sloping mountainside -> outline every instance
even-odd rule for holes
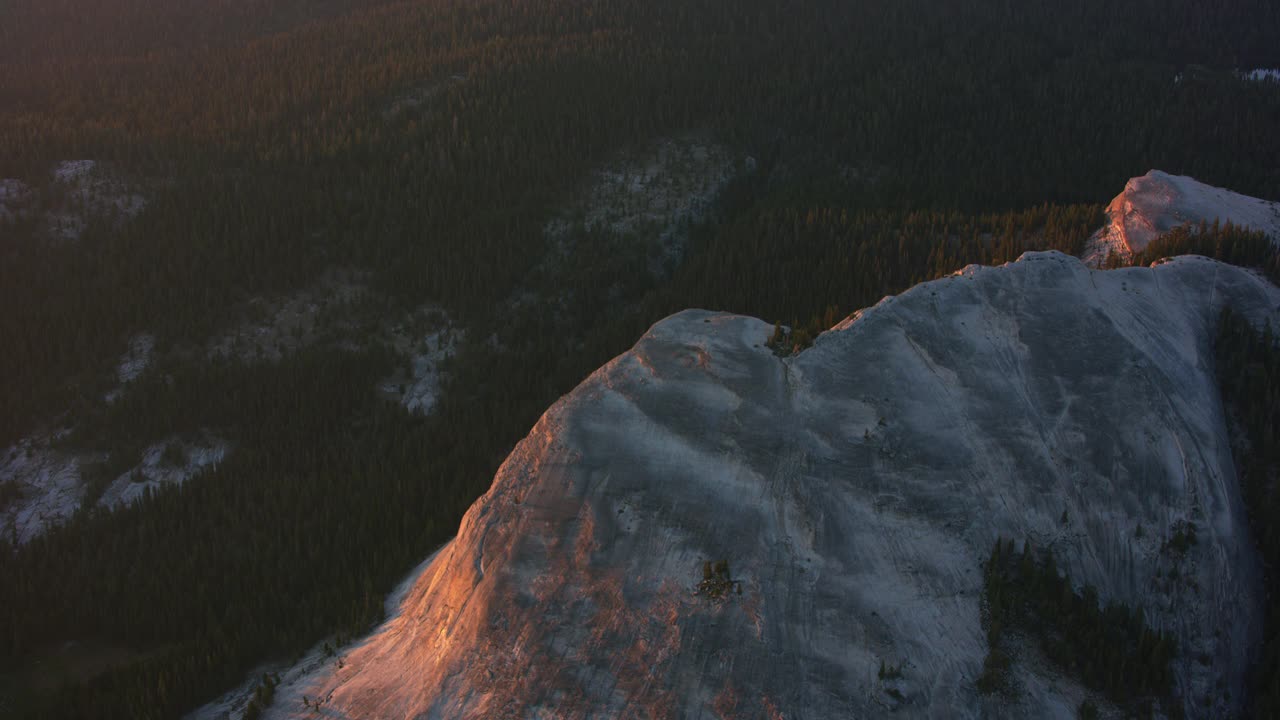
[[[1153,169],[1144,176],[1129,179],[1123,192],[1116,196],[1107,207],[1108,223],[1091,238],[1084,255],[1086,262],[1095,266],[1103,266],[1112,252],[1124,260],[1140,252],[1156,238],[1182,225],[1213,222],[1228,223],[1266,234],[1275,242],[1280,242],[1280,204],[1208,185],[1186,176],[1174,175]]]
[[[1121,673],[1105,651],[1093,670],[1052,670],[1060,655],[1006,601],[994,538],[1055,556],[1082,601],[1143,598],[1140,690],[1163,709],[1175,691],[1204,716],[1240,703],[1239,659],[1199,616],[1218,617],[1213,592],[1247,601],[1253,568],[1280,564],[1235,558],[1205,473],[1231,484],[1216,456],[1181,467],[1207,426],[1150,420],[1153,378],[1167,377],[1179,413],[1205,407],[1153,348],[1208,342],[1192,328],[1157,326],[1133,352],[1146,369],[1095,358],[1112,326],[1042,288],[982,294],[992,321],[1033,325],[1007,308],[1042,313],[1037,337],[964,325],[966,277],[935,285],[940,328],[974,333],[970,345],[914,327],[906,334],[937,367],[940,381],[902,337],[852,326],[811,344],[852,312],[972,265],[1001,266],[1033,251],[1081,255],[1126,180],[1152,169],[1280,202],[1280,83],[1256,81],[1252,69],[1280,68],[1278,0],[515,0],[0,0],[0,720],[172,720],[194,711],[224,720],[261,720],[262,712],[382,720],[420,711],[440,716],[591,715],[844,717],[870,707],[925,714],[1071,711]],[[1280,245],[1236,229],[1178,230],[1111,264],[1146,266],[1164,256],[1199,254],[1280,277]],[[549,416],[533,441],[519,445],[548,409],[663,319],[691,307],[760,318],[770,325],[700,315],[669,322]],[[351,645],[387,622],[386,594],[437,550],[442,552],[406,587],[407,609],[366,651]],[[1143,485],[1112,504],[1098,488],[1167,482],[1166,467],[1196,478],[1167,501]],[[1214,190],[1150,207],[1188,214],[1190,197],[1215,218],[1234,200]],[[1128,313],[1138,282],[1099,281],[1100,306]],[[1151,308],[1160,323],[1202,310],[1211,324],[1222,295],[1197,308]],[[1011,685],[975,684],[1009,656]],[[441,551],[520,445],[456,544]],[[662,347],[707,346],[685,369]],[[1198,631],[1172,653],[1160,632],[1183,634]]]
[[[366,640],[277,689],[268,717],[324,716],[394,718],[597,717],[822,718],[879,716],[892,708],[899,717],[1072,717],[1085,699],[1112,715],[1116,709],[1047,662],[1030,643],[1013,644],[1015,693],[983,695],[975,687],[988,649],[983,620],[983,562],[1002,535],[1047,549],[1075,584],[1096,586],[1099,601],[1125,603],[1178,641],[1172,666],[1174,704],[1189,717],[1225,717],[1238,707],[1261,622],[1260,567],[1250,544],[1213,368],[1212,339],[1224,305],[1257,322],[1278,317],[1280,291],[1255,273],[1193,256],[1149,267],[1095,272],[1073,257],[1033,252],[1003,267],[971,267],[858,312],[799,353],[782,358],[766,345],[774,327],[752,318],[692,310],[669,317],[550,408],[502,466],[491,488],[467,513],[458,534],[412,581],[395,615]],[[1170,549],[1182,529],[1193,529],[1197,542]]]

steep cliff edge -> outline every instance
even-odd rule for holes
[[[1280,318],[1280,291],[1250,272],[1193,256],[1146,268],[1096,272],[1059,253],[1035,253],[1000,268],[973,267],[885,300],[843,322],[799,355],[781,360],[763,345],[773,328],[760,320],[696,310],[673,315],[551,407],[503,465],[490,490],[468,512],[457,535],[414,579],[394,616],[370,637],[279,689],[268,717],[312,717],[319,698],[323,716],[352,718],[641,717],[825,718],[878,716],[891,708],[901,717],[1070,717],[1090,693],[1028,649],[1013,666],[1020,690],[1013,699],[983,696],[974,687],[987,647],[981,620],[982,563],[997,537],[1029,538],[1049,550],[1076,582],[1097,585],[1100,597],[1142,608],[1149,623],[1179,636],[1175,689],[1190,717],[1222,717],[1238,701],[1261,619],[1258,563],[1250,546],[1213,370],[1211,344],[1219,312],[1227,303],[1256,320]],[[1188,521],[1198,533],[1172,582],[1166,541]],[[732,583],[715,599],[702,586],[704,563],[724,560]],[[890,685],[877,673],[882,661],[903,671]]]

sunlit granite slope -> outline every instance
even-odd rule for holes
[[[1173,175],[1153,169],[1144,176],[1129,179],[1123,192],[1116,196],[1107,207],[1108,223],[1090,238],[1084,257],[1086,264],[1096,267],[1102,266],[1112,251],[1124,260],[1142,250],[1154,239],[1184,224],[1228,222],[1268,234],[1275,242],[1280,242],[1280,204],[1208,185],[1186,176]]]
[[[1280,291],[1250,272],[1193,256],[1146,268],[1098,272],[1061,253],[1035,253],[1000,268],[971,267],[858,312],[797,356],[781,359],[763,345],[773,328],[761,320],[694,310],[669,317],[550,408],[502,466],[491,488],[468,512],[456,537],[412,581],[392,620],[340,657],[281,685],[269,717],[311,717],[318,698],[325,718],[815,718],[898,717],[1074,717],[1078,703],[1092,695],[1024,644],[1013,666],[1020,691],[1013,700],[982,696],[974,688],[987,648],[980,616],[982,563],[997,536],[1032,539],[1078,582],[1096,585],[1101,598],[1144,608],[1149,623],[1178,633],[1177,690],[1189,717],[1226,717],[1243,694],[1243,674],[1260,625],[1259,565],[1249,543],[1212,364],[1211,342],[1220,311],[1228,304],[1258,320],[1279,317]],[[1195,522],[1199,540],[1180,563],[1180,579],[1167,579],[1173,559],[1161,548],[1179,521]],[[739,585],[717,600],[696,593],[704,562],[723,560]],[[903,665],[901,679],[880,679],[881,662]]]

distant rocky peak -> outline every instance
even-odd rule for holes
[[[1219,221],[1264,232],[1280,243],[1280,203],[1243,195],[1226,189],[1210,186],[1187,176],[1174,175],[1158,170],[1152,170],[1145,175],[1130,179],[1122,192],[1113,199],[1106,209],[1108,221],[1090,240],[1084,255],[1085,264],[1101,268],[1112,251],[1125,260],[1141,251],[1154,239],[1182,225]]]

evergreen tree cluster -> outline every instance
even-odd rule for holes
[[[791,326],[791,345],[815,337],[852,312],[921,282],[943,277],[970,264],[994,265],[1013,261],[1026,251],[1056,250],[1078,256],[1092,231],[1105,221],[1101,205],[1039,205],[1024,210],[983,213],[952,211],[864,209],[848,203],[794,202],[765,190],[749,200],[736,198],[750,207],[705,233],[672,282],[686,306],[724,308],[751,315],[781,320]],[[750,196],[750,188],[735,189]]]
[[[1258,331],[1245,319],[1225,308],[1221,316],[1215,348],[1217,377],[1229,415],[1244,435],[1233,442],[1234,458],[1253,539],[1263,563],[1266,602],[1261,654],[1252,677],[1253,692],[1248,717],[1264,720],[1280,717],[1280,350],[1270,325]]]
[[[1258,268],[1274,282],[1280,282],[1280,252],[1273,241],[1261,232],[1216,221],[1212,223],[1202,222],[1196,225],[1186,225],[1178,227],[1154,240],[1132,258],[1131,264],[1135,266],[1145,266],[1164,258],[1193,254],[1209,257],[1238,266]]]
[[[1015,630],[1033,639],[1047,658],[1088,687],[1103,693],[1119,706],[1149,717],[1157,701],[1165,713],[1177,714],[1181,706],[1173,697],[1173,677],[1170,664],[1177,651],[1173,636],[1148,627],[1141,608],[1135,610],[1114,601],[1100,606],[1097,589],[1087,584],[1077,593],[1068,576],[1059,573],[1052,552],[1035,550],[1028,540],[1019,551],[1011,539],[1001,539],[996,542],[984,567],[984,622],[988,633],[989,653],[977,685],[984,692],[1009,691],[1010,658],[1004,645],[1007,632]]]

